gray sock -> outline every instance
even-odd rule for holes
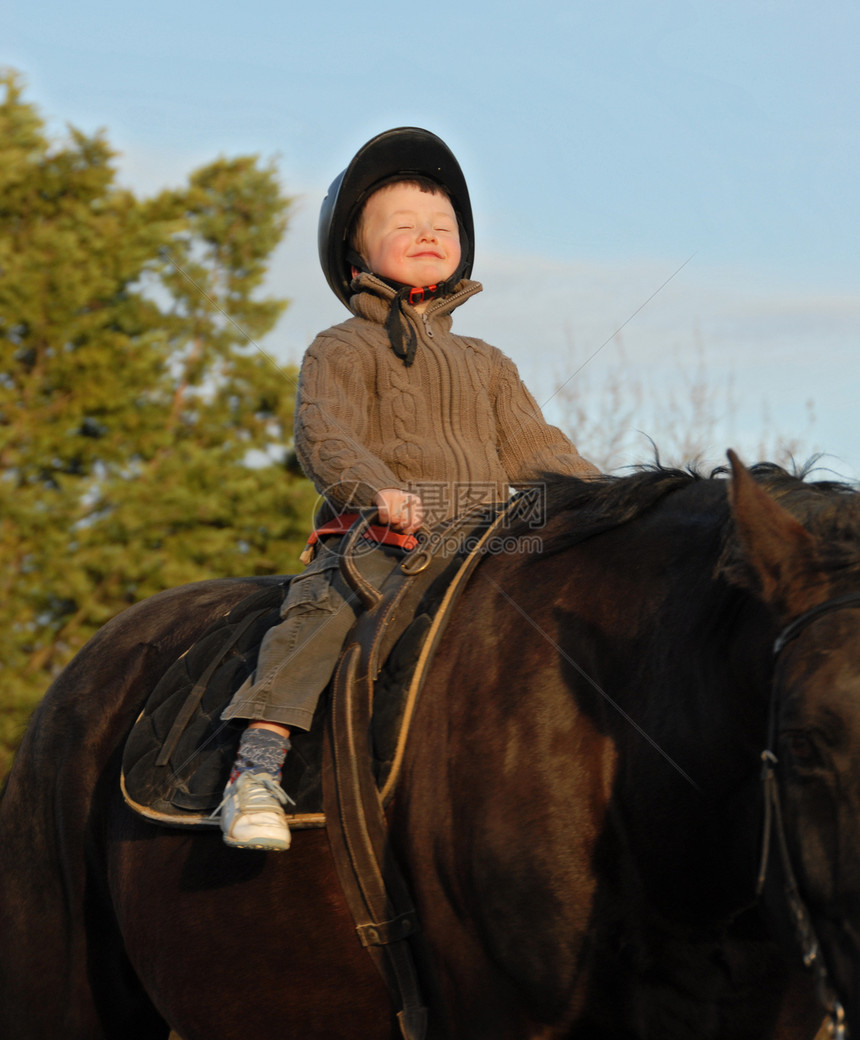
[[[267,772],[280,782],[281,769],[287,753],[291,746],[289,739],[271,730],[260,728],[247,728],[241,737],[234,769],[234,774],[247,771],[252,773]]]

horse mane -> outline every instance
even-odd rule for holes
[[[553,554],[620,526],[637,520],[683,490],[694,496],[699,508],[712,510],[716,521],[725,526],[725,548],[720,569],[730,567],[735,543],[727,495],[729,470],[723,465],[704,473],[696,464],[683,469],[665,467],[658,462],[636,466],[632,473],[621,476],[602,476],[588,480],[549,474],[545,475],[545,515],[549,522],[543,548],[544,553]],[[809,479],[818,460],[814,458],[790,470],[771,462],[760,462],[748,468],[754,479],[792,515],[818,539],[825,557],[821,562],[826,567],[844,567],[853,562],[860,573],[860,490],[856,485],[834,480],[813,481]],[[552,524],[553,518],[563,518],[563,522]]]
[[[586,480],[546,473],[542,486],[545,496],[543,504],[544,516],[550,523],[555,517],[564,516],[565,524],[552,531],[544,543],[544,552],[555,553],[637,519],[665,498],[703,478],[693,467],[685,470],[667,468],[656,464],[638,466],[633,473],[623,476],[606,475]]]

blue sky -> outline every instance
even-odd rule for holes
[[[716,462],[731,445],[753,458],[762,439],[797,440],[800,456],[821,449],[839,475],[860,479],[857,397],[860,341],[860,70],[860,9],[855,2],[665,1],[658,4],[623,2],[439,2],[429,7],[389,3],[293,5],[256,0],[240,4],[184,0],[121,6],[97,0],[26,5],[0,0],[0,62],[24,73],[28,95],[58,134],[66,122],[88,131],[103,127],[120,154],[121,179],[144,193],[181,182],[193,168],[218,156],[252,152],[276,160],[286,190],[297,197],[294,223],[272,266],[271,288],[294,302],[264,347],[281,359],[298,360],[311,335],[346,314],[326,287],[316,262],[314,221],[324,189],[363,141],[384,128],[407,124],[427,126],[448,140],[468,175],[477,225],[476,275],[486,288],[456,319],[460,331],[484,336],[511,355],[552,419],[565,421],[570,404],[559,384],[593,396],[620,368],[647,390],[625,422],[617,466],[650,456],[645,434],[655,435],[699,363],[729,402],[708,432],[707,459]]]

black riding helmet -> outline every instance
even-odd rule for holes
[[[461,242],[461,264],[447,284],[452,287],[461,279],[470,275],[474,256],[474,231],[470,201],[466,182],[457,160],[444,142],[430,131],[413,127],[402,127],[383,132],[365,144],[356,154],[348,166],[332,183],[321,207],[318,236],[320,262],[329,285],[340,300],[349,307],[354,259],[349,240],[353,225],[364,203],[375,190],[389,182],[413,176],[425,177],[437,183],[448,194],[458,219]]]

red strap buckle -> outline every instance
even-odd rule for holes
[[[425,298],[431,298],[438,288],[436,284],[425,287],[419,287],[411,288],[409,294],[409,301],[410,305],[414,306],[420,303],[424,302]]]

